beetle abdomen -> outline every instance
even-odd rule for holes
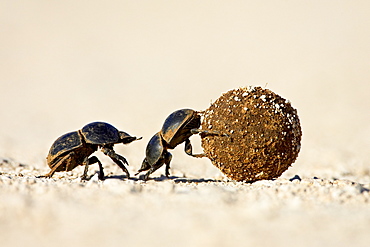
[[[156,133],[150,140],[148,143],[146,150],[146,156],[147,160],[150,165],[154,165],[161,157],[163,152],[164,147],[163,146],[162,139],[159,133]]]
[[[78,132],[79,131],[74,131],[63,135],[56,140],[51,147],[49,152],[48,159],[50,161],[54,159],[58,156],[60,156],[64,154],[64,153],[80,147],[84,144],[82,138]]]
[[[50,168],[55,168],[53,167],[58,166],[56,170],[55,169],[56,172],[61,171],[70,171],[74,169],[76,167],[80,165],[83,165],[84,163],[85,158],[88,157],[97,150],[97,145],[87,144],[86,144],[60,155],[56,156],[55,155],[53,160],[48,161],[48,164]]]

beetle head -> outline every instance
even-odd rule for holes
[[[119,131],[120,141],[118,142],[125,144],[127,144],[133,142],[133,141],[142,139],[142,137],[136,138],[138,137],[132,136],[131,137],[128,133],[121,131]]]

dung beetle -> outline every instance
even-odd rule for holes
[[[170,174],[169,169],[172,156],[167,150],[169,149],[173,149],[178,145],[185,142],[185,153],[194,157],[205,157],[205,154],[192,154],[192,146],[189,139],[193,134],[208,135],[220,134],[215,132],[200,130],[201,120],[200,112],[195,111],[191,109],[180,109],[170,114],[165,121],[160,132],[156,133],[149,141],[146,150],[146,156],[143,161],[141,167],[135,175],[137,175],[144,171],[149,171],[144,175],[144,180],[147,180],[151,174],[165,164],[166,166],[165,174],[167,178]]]
[[[116,153],[113,149],[114,144],[122,143],[127,144],[133,141],[142,139],[140,138],[134,137],[125,132],[117,130],[114,126],[104,122],[93,122],[86,125],[80,130],[67,133],[58,138],[52,145],[47,156],[47,163],[51,170],[49,173],[40,177],[52,177],[55,172],[66,171],[70,171],[80,165],[85,166],[84,172],[81,178],[83,179],[87,179],[88,166],[97,162],[99,166],[99,179],[103,180],[104,178],[103,166],[96,156],[88,157],[100,148],[102,152],[113,160],[127,175],[128,178],[130,175],[124,164],[128,165],[127,160],[122,156]]]

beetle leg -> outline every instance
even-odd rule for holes
[[[103,167],[100,161],[96,156],[93,156],[89,158],[86,157],[83,163],[83,164],[85,167],[83,175],[81,177],[82,180],[87,180],[87,178],[88,166],[93,164],[98,163],[99,167],[99,173],[98,178],[103,181],[104,177]]]
[[[83,162],[84,167],[85,166],[83,174],[81,177],[81,180],[87,180],[87,175],[89,162],[88,161],[88,157],[86,157]]]
[[[190,155],[190,156],[198,158],[205,157],[206,155],[204,153],[200,154],[193,154],[192,151],[192,147],[191,143],[189,139],[186,139],[185,142],[185,150],[186,154]]]
[[[170,171],[169,173],[170,167],[170,163],[172,159],[172,157],[171,153],[167,152],[166,153],[164,157],[164,162],[166,166],[165,174],[167,178],[170,176]]]
[[[50,172],[44,175],[38,176],[38,178],[46,177],[47,178],[51,178],[59,167],[64,164],[65,160],[66,161],[69,157],[70,159],[71,153],[65,156],[57,162],[54,165]]]
[[[166,152],[158,161],[158,162],[151,166],[149,164],[146,160],[147,159],[144,159],[143,164],[144,166],[144,162],[146,162],[145,166],[146,165],[148,165],[145,170],[144,170],[142,165],[142,168],[139,170],[142,171],[149,170],[148,171],[144,176],[143,180],[146,181],[148,180],[150,174],[151,174],[161,167],[164,165],[162,164],[166,164],[166,176],[167,178],[170,174],[169,175],[170,164],[172,157],[172,155],[168,152]],[[138,174],[137,172],[136,176]]]
[[[56,167],[52,168],[50,172],[44,175],[37,176],[37,178],[43,178],[43,177],[47,178],[51,178],[54,174],[58,167],[57,165]]]
[[[98,163],[99,167],[99,173],[98,177],[100,180],[104,180],[104,173],[102,164],[96,156],[92,156],[94,157],[89,158],[89,162],[96,163]]]
[[[141,167],[135,175],[136,176],[143,171],[146,171],[150,169],[151,167],[146,158],[145,157],[142,163]]]
[[[210,130],[193,129],[192,129],[189,131],[193,134],[200,134],[202,137],[212,135],[225,136],[229,136],[226,134],[222,133],[218,131]]]
[[[130,176],[130,175],[127,169],[124,164],[128,165],[128,163],[126,159],[122,156],[117,154],[112,148],[107,147],[103,147],[102,150],[102,152],[113,160],[126,174],[128,179]]]
[[[163,165],[164,161],[163,159],[160,159],[155,165],[151,166],[151,167],[145,175],[144,177],[144,181],[147,181],[149,177],[149,175],[156,171],[158,169]],[[167,163],[166,165],[166,175],[167,173]],[[169,170],[169,167],[168,168]]]
[[[155,171],[156,169],[152,167],[153,168],[150,168],[146,174],[145,174],[143,179],[145,180],[143,181],[147,181],[149,177],[149,175]]]
[[[67,159],[66,162],[65,169],[66,173],[67,171],[71,171],[74,167],[73,168],[72,160],[74,160],[73,158],[71,159]],[[71,151],[66,157],[70,158],[71,157],[76,155],[77,154],[73,151]]]

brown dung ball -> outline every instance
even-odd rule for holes
[[[272,179],[280,176],[296,159],[300,150],[301,135],[302,135],[299,119],[297,115],[297,111],[291,106],[290,102],[284,99],[270,90],[259,87],[250,87],[231,90],[225,93],[213,103],[204,113],[204,117],[202,123],[202,129],[218,132],[225,135],[202,135],[202,146],[206,155],[212,162],[217,167],[228,177],[237,181],[246,181],[251,182],[259,180]]]

